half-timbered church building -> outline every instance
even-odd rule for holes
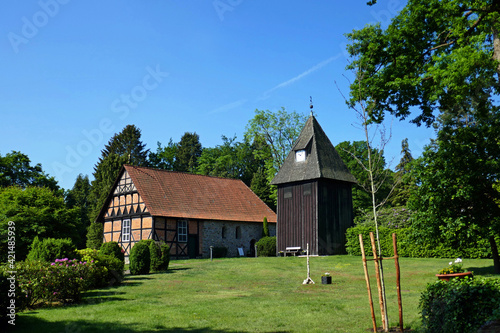
[[[211,247],[227,247],[229,256],[239,256],[238,248],[243,248],[244,254],[252,254],[255,242],[262,237],[263,219],[267,217],[271,236],[276,234],[276,214],[240,180],[182,173],[135,166],[124,165],[98,216],[96,222],[104,223],[104,242],[115,241],[121,245],[127,257],[135,243],[143,239],[163,240],[170,245],[173,258],[182,258],[209,257]]]

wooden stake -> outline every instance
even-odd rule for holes
[[[375,269],[377,282],[377,286],[379,295],[379,301],[381,313],[383,329],[387,332],[388,331],[387,324],[385,318],[385,309],[382,292],[382,285],[381,285],[379,261],[377,254],[375,242],[373,232],[370,232],[370,236],[372,248],[373,255],[375,263]]]
[[[403,317],[402,302],[400,286],[400,270],[398,257],[397,248],[397,243],[396,234],[394,233],[392,234],[393,242],[394,256],[396,272],[396,276],[397,292],[398,299],[399,319],[400,329],[402,333],[403,331]]]
[[[373,326],[373,332],[377,332],[377,327],[374,310],[372,297],[370,283],[368,271],[367,266],[366,257],[363,242],[362,234],[359,234],[359,238],[361,251],[362,255],[364,272],[368,293],[369,302],[370,306],[372,320]]]

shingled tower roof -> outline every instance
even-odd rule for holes
[[[318,179],[322,178],[354,183],[357,181],[349,170],[313,115],[311,115],[307,121],[294,145],[277,174],[270,184],[277,185],[287,183]],[[302,161],[296,160],[296,152],[305,150],[306,159]]]

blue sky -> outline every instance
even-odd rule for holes
[[[382,0],[374,7],[366,6],[366,0],[330,1],[192,0],[109,1],[43,0],[5,0],[0,15],[0,107],[2,123],[0,134],[0,155],[16,150],[28,154],[33,164],[38,163],[65,188],[71,188],[78,174],[87,174],[92,178],[93,168],[106,142],[128,124],[134,124],[141,129],[143,142],[154,151],[159,140],[165,146],[171,137],[177,143],[185,132],[197,132],[204,147],[213,147],[222,143],[221,135],[242,139],[248,121],[254,116],[255,109],[279,110],[282,106],[291,111],[309,114],[309,96],[313,98],[314,110],[319,122],[334,145],[344,141],[363,140],[363,132],[354,126],[357,120],[354,112],[347,107],[337,85],[346,97],[349,93],[347,78],[353,76],[345,70],[348,61],[345,51],[347,41],[344,35],[369,23],[381,22],[385,27],[406,1]],[[386,158],[394,167],[400,159],[401,141],[408,137],[413,157],[419,156],[435,131],[394,119],[392,126],[392,138],[386,148]]]

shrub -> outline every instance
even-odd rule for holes
[[[422,317],[422,322],[426,332],[438,332],[442,333],[453,332],[476,332],[481,325],[498,315],[497,312],[500,307],[500,280],[486,279],[468,279],[470,278],[458,279],[450,279],[450,282],[438,281],[428,285],[426,289],[421,296],[419,306]]]
[[[93,289],[113,285],[122,281],[123,276],[124,262],[116,258],[112,255],[106,255],[95,249],[87,248],[88,249],[78,250],[77,252],[82,261],[95,264],[99,269],[94,272],[94,274],[90,274],[88,278],[89,279],[90,289]]]
[[[491,258],[491,248],[487,239],[478,239],[468,243],[468,247],[457,247],[443,241],[435,240],[428,240],[423,238],[414,231],[411,227],[395,229],[379,226],[379,233],[383,256],[393,256],[392,233],[396,233],[398,245],[398,254],[403,257],[413,257],[428,258],[432,257],[443,258]],[[359,225],[347,229],[346,234],[346,249],[349,255],[361,255],[359,240],[359,234],[363,235],[364,246],[366,255],[371,257],[372,253],[369,232],[375,233],[375,226]],[[500,242],[500,237],[496,237],[497,243]]]
[[[117,242],[113,241],[114,242],[109,242],[103,243],[99,251],[99,253],[106,255],[110,255],[124,262],[124,251],[121,247]]]
[[[87,239],[86,244],[87,248],[99,249],[102,245],[103,244],[103,240],[104,224],[102,223],[92,222],[87,229]]]
[[[215,258],[222,258],[227,256],[228,248],[226,247],[213,247],[212,250],[212,257]]]
[[[150,252],[150,267],[151,271],[167,271],[170,259],[170,247],[162,241],[160,242],[156,242],[150,239],[149,240],[145,240],[148,244]]]
[[[259,240],[256,244],[257,248],[257,252],[258,256],[262,256],[269,257],[276,256],[276,237],[274,236],[272,237],[264,237]]]
[[[268,237],[270,236],[269,231],[269,229],[267,217],[264,217],[263,222],[263,230],[262,237]]]
[[[170,260],[170,246],[164,242],[162,241],[161,243],[160,241],[161,260],[160,269],[161,271],[165,271],[169,269],[168,268]]]
[[[146,240],[142,240],[134,244],[132,248],[130,255],[130,263],[129,267],[132,275],[148,274],[150,270],[150,263],[151,265],[150,254],[149,244]]]
[[[18,275],[16,274],[16,280],[14,281],[10,279],[12,273],[9,272],[13,270],[8,266],[0,266],[0,305],[1,309],[0,314],[0,327],[4,326],[4,327],[8,326],[7,322],[15,318],[15,313],[21,311],[25,309],[27,305],[26,298],[19,287],[19,283],[17,281]],[[13,305],[10,300],[14,300],[15,302]]]
[[[99,276],[106,276],[107,272],[104,267],[100,267],[94,263],[90,262],[83,262],[77,259],[56,259],[53,263],[48,262],[28,260],[24,262],[18,262],[16,265],[18,283],[21,290],[19,294],[23,297],[28,307],[32,307],[36,304],[56,301],[71,302],[78,302],[81,298],[81,292],[92,288],[92,280]]]
[[[35,237],[31,246],[31,249],[28,255],[27,259],[32,260],[53,261],[58,258],[74,258],[76,254],[76,248],[71,239],[68,238],[64,239],[47,238],[40,241],[38,237]]]
[[[160,266],[161,266],[161,254],[159,244],[158,244],[152,239],[148,239],[143,241],[148,244],[148,245],[150,253],[150,270],[153,271],[158,271]]]

